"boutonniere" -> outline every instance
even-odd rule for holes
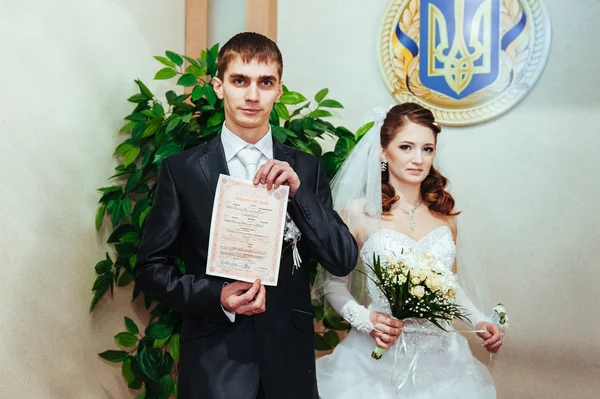
[[[497,324],[502,331],[504,335],[508,326],[508,318],[505,307],[501,302],[495,307],[494,307],[492,315],[490,317],[492,323]]]
[[[288,214],[286,214],[286,219],[284,231],[284,241],[292,245],[292,250],[294,266],[292,273],[301,266],[302,260],[298,251],[297,244],[301,237],[301,233],[297,226]]]

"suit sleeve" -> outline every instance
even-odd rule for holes
[[[302,233],[302,239],[307,241],[314,255],[324,268],[335,276],[344,276],[349,274],[355,267],[358,257],[358,251],[356,241],[345,224],[337,213],[332,209],[332,198],[328,180],[324,172],[321,161],[318,159],[316,193],[302,182],[295,196],[290,202],[288,209],[290,215]]]
[[[223,282],[204,275],[199,276],[181,273],[175,262],[179,255],[182,233],[182,211],[176,185],[166,158],[161,165],[161,170],[152,208],[147,218],[141,242],[138,249],[136,265],[133,272],[134,279],[137,285],[143,292],[166,306],[183,314],[222,324],[227,324],[231,323],[221,308],[220,296]]]

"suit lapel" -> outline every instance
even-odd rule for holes
[[[215,194],[219,175],[224,174],[229,175],[229,172],[221,139],[219,135],[217,136],[207,143],[203,149],[203,153],[200,155],[199,160],[200,165],[213,192]]]
[[[295,157],[291,149],[282,144],[277,140],[273,138],[273,158],[278,160],[287,162],[293,169],[295,161]]]

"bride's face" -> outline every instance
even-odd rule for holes
[[[434,132],[430,129],[421,125],[409,122],[390,142],[386,148],[382,149],[382,157],[387,160],[390,180],[394,179],[401,182],[412,184],[419,184],[425,180],[434,161],[436,144]]]

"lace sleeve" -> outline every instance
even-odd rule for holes
[[[357,330],[367,334],[371,332],[374,328],[370,320],[370,311],[355,301],[348,289],[348,277],[342,277],[330,276],[325,285],[325,295],[327,300],[338,313]]]

